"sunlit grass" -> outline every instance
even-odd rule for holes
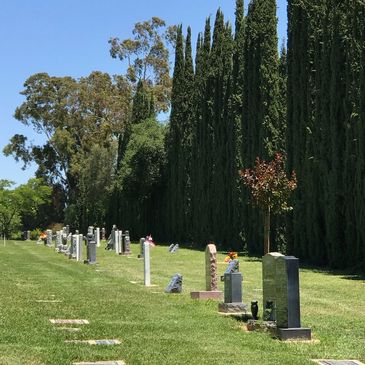
[[[365,361],[365,280],[350,280],[343,275],[320,272],[307,269],[301,270],[301,299],[302,325],[312,327],[315,343],[284,343],[271,338],[267,333],[245,331],[242,322],[217,315],[217,301],[194,301],[190,299],[190,290],[204,290],[204,252],[181,249],[175,254],[167,253],[167,247],[159,246],[151,250],[151,282],[154,286],[147,288],[143,286],[143,261],[138,259],[139,246],[132,243],[132,257],[120,256],[101,247],[97,251],[98,265],[88,266],[71,260],[49,248],[30,242],[7,242],[6,247],[0,246],[1,281],[0,288],[0,365],[37,365],[46,364],[57,365],[70,364],[74,361],[123,360],[129,365],[138,364],[304,364],[312,364],[311,358],[350,358]],[[240,257],[240,267],[244,278],[243,291],[245,304],[257,299],[262,309],[261,262]],[[91,324],[80,326],[81,332],[70,332],[59,329],[49,322],[49,318],[71,318],[88,319]],[[82,344],[64,344],[65,339],[120,339],[123,344],[116,346],[90,346]],[[169,295],[162,292],[175,272],[183,275],[183,293],[179,295]],[[218,255],[220,275],[226,267],[223,253]],[[35,302],[38,300],[59,300],[62,302]]]

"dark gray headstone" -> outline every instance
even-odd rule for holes
[[[90,264],[95,264],[96,262],[96,242],[95,237],[93,233],[93,227],[90,229],[89,229],[88,233],[85,238],[86,242],[87,250],[87,260],[84,262]]]
[[[227,303],[241,303],[242,301],[242,274],[238,272],[234,273],[225,273],[224,276],[224,302]]]
[[[182,279],[183,279],[182,275],[178,274],[175,274],[168,285],[165,290],[165,293],[181,293],[182,291]]]
[[[117,230],[117,229],[116,225],[113,225],[110,235],[108,238],[108,240],[107,245],[105,249],[108,250],[115,250],[115,233]]]
[[[281,256],[276,259],[276,288],[275,309],[277,326],[283,328],[298,328],[301,326],[300,319],[299,287],[299,260],[292,256]]]
[[[141,258],[145,257],[144,256],[144,248],[145,238],[140,238],[140,253],[138,257]]]

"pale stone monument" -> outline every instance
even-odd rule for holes
[[[48,230],[50,229],[46,230],[46,242],[47,246],[52,246],[52,230]]]
[[[144,242],[144,256],[143,254],[144,262],[144,285],[147,286],[151,286],[150,269],[150,246],[149,242]]]
[[[216,246],[213,244],[207,244],[205,252],[205,267],[206,291],[195,291],[190,293],[192,299],[221,299],[222,292],[218,290],[218,286],[217,263],[217,259],[216,254],[217,256]]]
[[[95,234],[96,246],[99,247],[100,247],[100,229],[101,228],[97,227],[95,229]]]

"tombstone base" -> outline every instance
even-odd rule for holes
[[[209,299],[221,299],[222,293],[222,291],[196,291],[194,292],[190,292],[191,298],[194,299],[202,300]]]
[[[284,341],[289,340],[311,340],[311,329],[309,328],[277,328],[277,334],[280,340]]]
[[[222,313],[239,313],[246,314],[247,312],[248,305],[243,303],[235,302],[233,303],[219,303],[218,306],[218,311]]]
[[[94,265],[98,263],[96,261],[84,260],[84,262],[83,260],[84,264]]]

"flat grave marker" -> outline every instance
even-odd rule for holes
[[[49,319],[49,321],[53,324],[89,324],[89,321],[85,319]]]
[[[71,332],[77,332],[81,331],[81,328],[71,327],[56,327],[57,329],[66,331]]]
[[[122,360],[118,360],[116,361],[106,361],[88,362],[81,362],[73,363],[73,365],[126,365],[126,363]]]
[[[318,364],[325,365],[364,365],[363,363],[357,360],[327,360],[324,359],[320,360],[311,360]]]
[[[78,344],[78,343],[82,344],[95,345],[117,345],[121,344],[121,341],[117,339],[100,339],[98,340],[66,340],[63,342],[68,343],[73,343]]]

